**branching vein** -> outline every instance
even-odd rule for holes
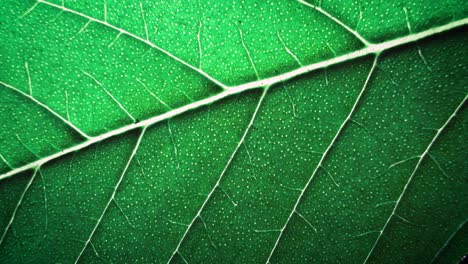
[[[202,48],[201,41],[202,27],[202,23],[200,20],[199,25],[197,36],[197,38],[199,54],[199,69],[202,69]]]
[[[197,219],[201,217],[201,213],[204,209],[210,199],[215,192],[218,187],[220,187],[220,183],[225,175],[226,172],[237,153],[239,149],[242,145],[253,124],[253,123],[263,101],[268,91],[268,87],[264,88],[263,92],[259,100],[252,116],[249,123],[246,128],[240,140],[236,146],[229,159],[222,171],[215,184],[209,193],[199,209],[187,227],[175,249],[167,262],[169,263],[173,260],[174,256],[179,253],[180,248],[186,237],[188,233]]]
[[[335,22],[357,38],[359,40],[366,46],[370,46],[372,44],[371,43],[361,36],[357,31],[352,29],[344,23],[334,16],[323,9],[319,6],[316,6],[309,3],[303,0],[298,0],[300,3],[313,8],[327,17]]]
[[[101,82],[97,80],[94,76],[89,73],[85,71],[81,71],[84,72],[82,73],[89,77],[97,83],[105,92],[119,107],[122,111],[123,111],[131,118],[133,122],[136,122],[136,120],[126,109],[117,99],[117,98],[112,95],[102,84]]]
[[[48,236],[47,235],[48,229],[48,203],[46,187],[44,177],[40,170],[39,169],[37,173],[39,174],[43,191],[44,206],[45,214],[45,226],[44,237]]]
[[[197,68],[178,57],[170,52],[151,42],[147,39],[142,38],[128,31],[118,27],[105,21],[100,20],[92,17],[85,14],[66,7],[59,5],[43,0],[38,0],[38,3],[42,3],[49,6],[59,9],[63,12],[67,12],[84,18],[89,20],[85,26],[85,27],[80,30],[81,32],[85,28],[90,21],[106,26],[115,30],[119,32],[146,44],[151,47],[156,49],[175,60],[193,70],[197,72],[203,76],[219,86],[224,89],[226,89],[226,85],[223,84],[211,76],[207,73],[198,68]]]
[[[258,80],[259,78],[259,74],[254,63],[253,58],[252,58],[248,48],[245,43],[243,35],[243,33],[242,29],[239,28],[240,37],[242,45],[247,55],[253,69]]]
[[[419,45],[416,45],[418,53],[418,54],[425,65],[430,72],[431,70],[431,69],[427,61],[423,55],[421,48]],[[406,21],[408,30],[410,34],[413,34],[412,28],[410,23],[409,18],[408,10],[405,6],[403,9],[405,14]]]
[[[20,17],[21,18],[25,17],[27,15],[35,9],[39,3],[40,2],[36,2],[33,6],[25,11]]]
[[[116,185],[115,186],[112,193],[103,210],[96,222],[96,223],[86,241],[83,247],[75,260],[75,264],[79,261],[87,247],[91,242],[91,240],[93,237],[96,231],[103,219],[110,205],[114,201],[117,191],[125,176],[140,145],[146,130],[146,127],[144,127],[141,132],[138,138],[134,148],[121,174]]]
[[[180,164],[178,154],[177,146],[175,137],[171,128],[170,119],[168,119],[167,124],[168,129],[170,138],[173,146],[174,156],[176,160],[177,165],[176,169],[180,168]]]
[[[107,12],[108,14],[107,9],[107,0],[104,0],[104,21],[107,21]],[[63,3],[62,6],[64,6]]]
[[[143,88],[154,98],[160,103],[168,110],[172,110],[172,108],[161,99],[148,88],[139,78],[136,78],[137,82],[142,85]]]
[[[14,169],[12,165],[11,167],[11,165],[2,154],[0,154],[0,158],[10,169]]]
[[[148,27],[146,22],[145,15],[143,9],[143,5],[140,1],[139,7],[140,6],[141,15],[143,20],[145,32],[147,42],[148,41],[149,41]]]
[[[266,86],[285,81],[300,75],[311,72],[316,70],[325,68],[345,62],[364,57],[368,55],[380,53],[387,50],[410,43],[444,32],[460,27],[464,26],[468,24],[468,18],[458,20],[450,23],[413,34],[376,44],[372,44],[359,50],[336,57],[331,59],[301,67],[295,70],[271,77],[239,85],[231,88],[243,89]]]
[[[162,121],[200,107],[205,106],[224,99],[235,94],[239,94],[249,90],[272,85],[285,81],[298,76],[345,62],[364,57],[372,54],[376,54],[406,44],[415,42],[419,40],[457,28],[464,26],[468,24],[468,18],[466,18],[417,33],[391,40],[369,46],[362,49],[327,60],[304,66],[292,71],[268,78],[235,86],[228,87],[222,92],[210,97],[190,103],[181,107],[151,118],[113,130],[92,138],[82,132],[72,124],[45,105],[16,88],[1,82],[5,86],[18,92],[34,101],[58,117],[88,140],[84,142],[30,163],[7,172],[0,175],[0,180],[11,176],[26,170],[37,167],[49,161],[84,148],[96,143],[131,130],[155,124]],[[96,20],[83,15],[91,21]],[[107,24],[101,20],[100,24]],[[117,30],[120,29],[113,27]],[[73,13],[74,11],[68,11]]]
[[[5,83],[1,81],[0,80],[0,84],[18,93],[32,101],[46,110],[58,118],[82,136],[87,139],[91,138],[85,133],[68,120],[64,118],[59,114],[46,105],[41,102],[32,96],[31,96],[17,88]],[[2,178],[0,175],[0,179]]]
[[[69,104],[69,102],[68,93],[66,89],[65,92],[65,98],[66,114],[66,118],[69,122],[70,120]]]
[[[113,46],[117,41],[122,34],[122,32],[119,32],[114,39],[108,46],[109,48]]]
[[[93,20],[88,20],[83,26],[83,28],[82,26],[78,32],[78,34],[82,33],[89,25],[92,21]]]
[[[443,125],[438,129],[435,135],[429,143],[427,147],[424,151],[419,157],[419,159],[416,165],[406,183],[399,197],[396,202],[390,215],[387,219],[381,230],[380,229],[379,234],[372,247],[365,259],[363,263],[367,263],[375,250],[377,245],[380,241],[388,225],[394,216],[396,216],[396,211],[401,201],[405,194],[408,187],[413,179],[415,175],[422,163],[424,159],[429,153],[429,151],[434,144],[445,129],[452,120],[464,106],[468,96],[468,94],[457,107],[453,113],[449,117]]]
[[[0,248],[4,241],[7,234],[12,224],[21,205],[23,201],[25,196],[33,182],[38,172],[38,168],[36,168],[33,173],[33,174],[30,179],[22,193],[16,206],[4,231],[0,239]]]
[[[435,262],[440,256],[441,254],[447,247],[453,239],[465,225],[468,221],[468,218],[466,218],[456,229],[449,237],[442,247],[440,249],[433,258],[430,263],[431,264]]]
[[[297,56],[289,49],[284,41],[281,36],[278,30],[277,34],[278,38],[289,55],[294,58],[294,59],[298,64],[298,65],[302,67],[303,65]]]
[[[367,88],[372,75],[376,67],[377,63],[378,56],[376,56],[374,60],[371,68],[365,82],[352,107],[348,115],[341,125],[337,131],[335,135],[326,149],[323,153],[319,161],[312,174],[309,178],[303,189],[301,190],[300,194],[295,203],[286,221],[281,229],[273,247],[267,259],[266,264],[270,263],[270,261],[281,239],[285,229],[286,229],[293,215],[297,213],[297,208],[301,201],[310,184],[316,175],[319,169],[323,167],[323,163],[338,139],[351,118],[360,102],[363,95]]]

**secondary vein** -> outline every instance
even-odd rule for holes
[[[326,159],[338,138],[341,136],[342,132],[347,125],[350,120],[352,116],[355,112],[357,107],[361,101],[362,97],[368,86],[371,77],[375,70],[377,64],[378,56],[376,55],[374,59],[373,63],[364,83],[350,111],[345,119],[342,123],[331,141],[322,155],[319,161],[304,187],[301,191],[288,217],[283,226],[279,231],[279,234],[271,251],[267,259],[266,264],[270,263],[270,261],[281,239],[285,229],[287,228],[290,221],[293,215],[298,213],[297,208],[309,187],[311,183],[315,177],[319,169],[322,168],[324,160]]]
[[[448,125],[463,107],[465,105],[468,95],[466,95],[460,104],[456,108],[446,121],[437,131],[435,135],[429,143],[427,147],[424,151],[419,157],[419,159],[416,165],[406,183],[401,193],[396,202],[390,215],[387,219],[381,230],[380,229],[379,234],[372,247],[365,259],[363,263],[366,264],[369,260],[381,238],[391,220],[392,220],[393,216],[396,216],[396,211],[398,208],[402,199],[404,196],[408,187],[412,181],[415,175],[422,163],[427,154],[429,156],[429,151],[434,144]]]
[[[161,47],[148,40],[148,34],[146,37],[147,39],[138,36],[124,29],[118,27],[105,21],[100,20],[85,14],[72,9],[43,0],[38,0],[38,3],[42,3],[49,6],[56,8],[62,11],[62,12],[66,12],[88,19],[87,25],[90,21],[98,23],[111,28],[119,32],[119,34],[124,34],[128,36],[146,44],[151,47],[156,49],[180,63],[197,72],[203,76],[224,89],[226,86],[202,70],[192,65]],[[147,26],[145,21],[145,29],[147,35]]]
[[[201,218],[201,213],[204,209],[206,205],[217,188],[219,187],[220,183],[224,176],[232,161],[236,155],[239,149],[242,145],[244,143],[245,139],[251,128],[263,101],[268,91],[269,87],[265,87],[263,92],[258,101],[257,105],[247,126],[242,136],[231,155],[228,161],[222,171],[215,184],[200,207],[196,214],[192,219],[190,223],[187,227],[181,238],[178,243],[175,249],[171,255],[167,263],[169,264],[177,253],[180,254],[179,250],[187,235],[190,230],[197,219],[199,218],[203,221]]]
[[[445,32],[464,26],[468,24],[468,18],[466,18],[417,33],[408,35],[404,37],[399,38],[372,45],[364,48],[338,57],[304,66],[292,71],[268,78],[235,86],[228,87],[222,92],[218,94],[189,104],[154,117],[110,131],[94,137],[90,137],[83,133],[87,140],[79,144],[53,154],[9,171],[0,175],[0,180],[7,178],[20,172],[38,167],[49,161],[60,157],[69,153],[74,152],[109,138],[129,131],[134,129],[152,125],[164,120],[174,117],[197,108],[214,103],[235,94],[239,94],[250,90],[272,85],[283,82],[298,76],[335,65],[374,54],[377,54],[399,46],[414,42]],[[69,121],[60,116],[57,116],[65,123],[72,125]],[[24,96],[29,97],[26,93],[22,93]],[[80,131],[76,126],[75,130]],[[5,83],[1,83],[8,87]]]
[[[116,184],[114,188],[110,198],[107,202],[101,214],[96,222],[96,223],[92,230],[79,254],[75,260],[75,264],[79,261],[82,255],[89,244],[90,244],[95,232],[99,226],[110,205],[115,198],[115,196],[119,187],[123,180],[132,161],[136,154],[141,143],[141,142],[146,130],[146,126],[145,128],[144,126],[138,138],[134,148]]]

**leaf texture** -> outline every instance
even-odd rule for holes
[[[144,2],[124,1],[2,1],[0,27],[2,45],[0,49],[0,263],[8,263],[124,263],[128,262],[161,263],[456,263],[467,252],[468,184],[466,165],[467,36],[468,6],[464,1],[234,1]]]

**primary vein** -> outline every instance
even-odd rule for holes
[[[278,75],[260,80],[247,83],[235,86],[235,88],[240,89],[258,87],[266,86],[282,82],[303,74],[311,72],[315,70],[325,68],[352,60],[364,57],[368,55],[380,53],[387,50],[410,43],[415,42],[428,37],[460,27],[464,26],[468,24],[468,18],[464,18],[447,24],[413,34],[376,44],[372,44],[359,50],[349,53],[327,60],[307,65],[291,71]]]
[[[219,94],[185,105],[181,107],[137,123],[127,125],[118,129],[112,130],[95,137],[88,137],[86,141],[43,158],[14,169],[0,175],[0,180],[4,179],[25,170],[37,168],[49,161],[82,149],[96,143],[131,130],[152,125],[164,120],[177,116],[181,114],[216,102],[235,94],[239,94],[249,90],[269,86],[286,81],[292,78],[321,69],[370,55],[379,53],[399,46],[418,41],[425,38],[444,32],[467,25],[468,23],[468,18],[464,18],[444,25],[413,34],[376,44],[371,45],[362,49],[327,60],[307,65],[286,73],[260,80],[235,86],[228,87]],[[114,28],[119,31],[132,36],[155,47],[160,48],[151,43],[132,34],[100,20],[98,23],[105,24]],[[83,15],[90,20],[97,22],[96,19]],[[58,115],[61,120],[65,122],[64,118]],[[67,9],[68,12],[78,12]],[[56,7],[62,8],[61,5]],[[67,124],[71,123],[67,120]],[[28,95],[21,93],[25,96]]]

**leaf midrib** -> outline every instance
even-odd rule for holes
[[[214,103],[233,95],[238,94],[254,89],[262,89],[268,86],[283,82],[298,76],[318,70],[374,54],[376,55],[396,47],[411,43],[445,32],[464,26],[468,24],[468,18],[464,18],[447,24],[413,34],[376,44],[372,44],[359,50],[348,53],[334,58],[304,66],[292,71],[264,79],[234,86],[227,87],[224,91],[218,94],[183,106],[160,115],[149,118],[140,122],[124,126],[90,138],[81,143],[48,156],[9,171],[0,175],[0,180],[10,177],[18,173],[31,169],[37,169],[44,164],[65,155],[85,148],[89,146],[107,139],[127,132],[134,129],[148,127],[155,124],[170,118],[178,116],[186,112]]]

